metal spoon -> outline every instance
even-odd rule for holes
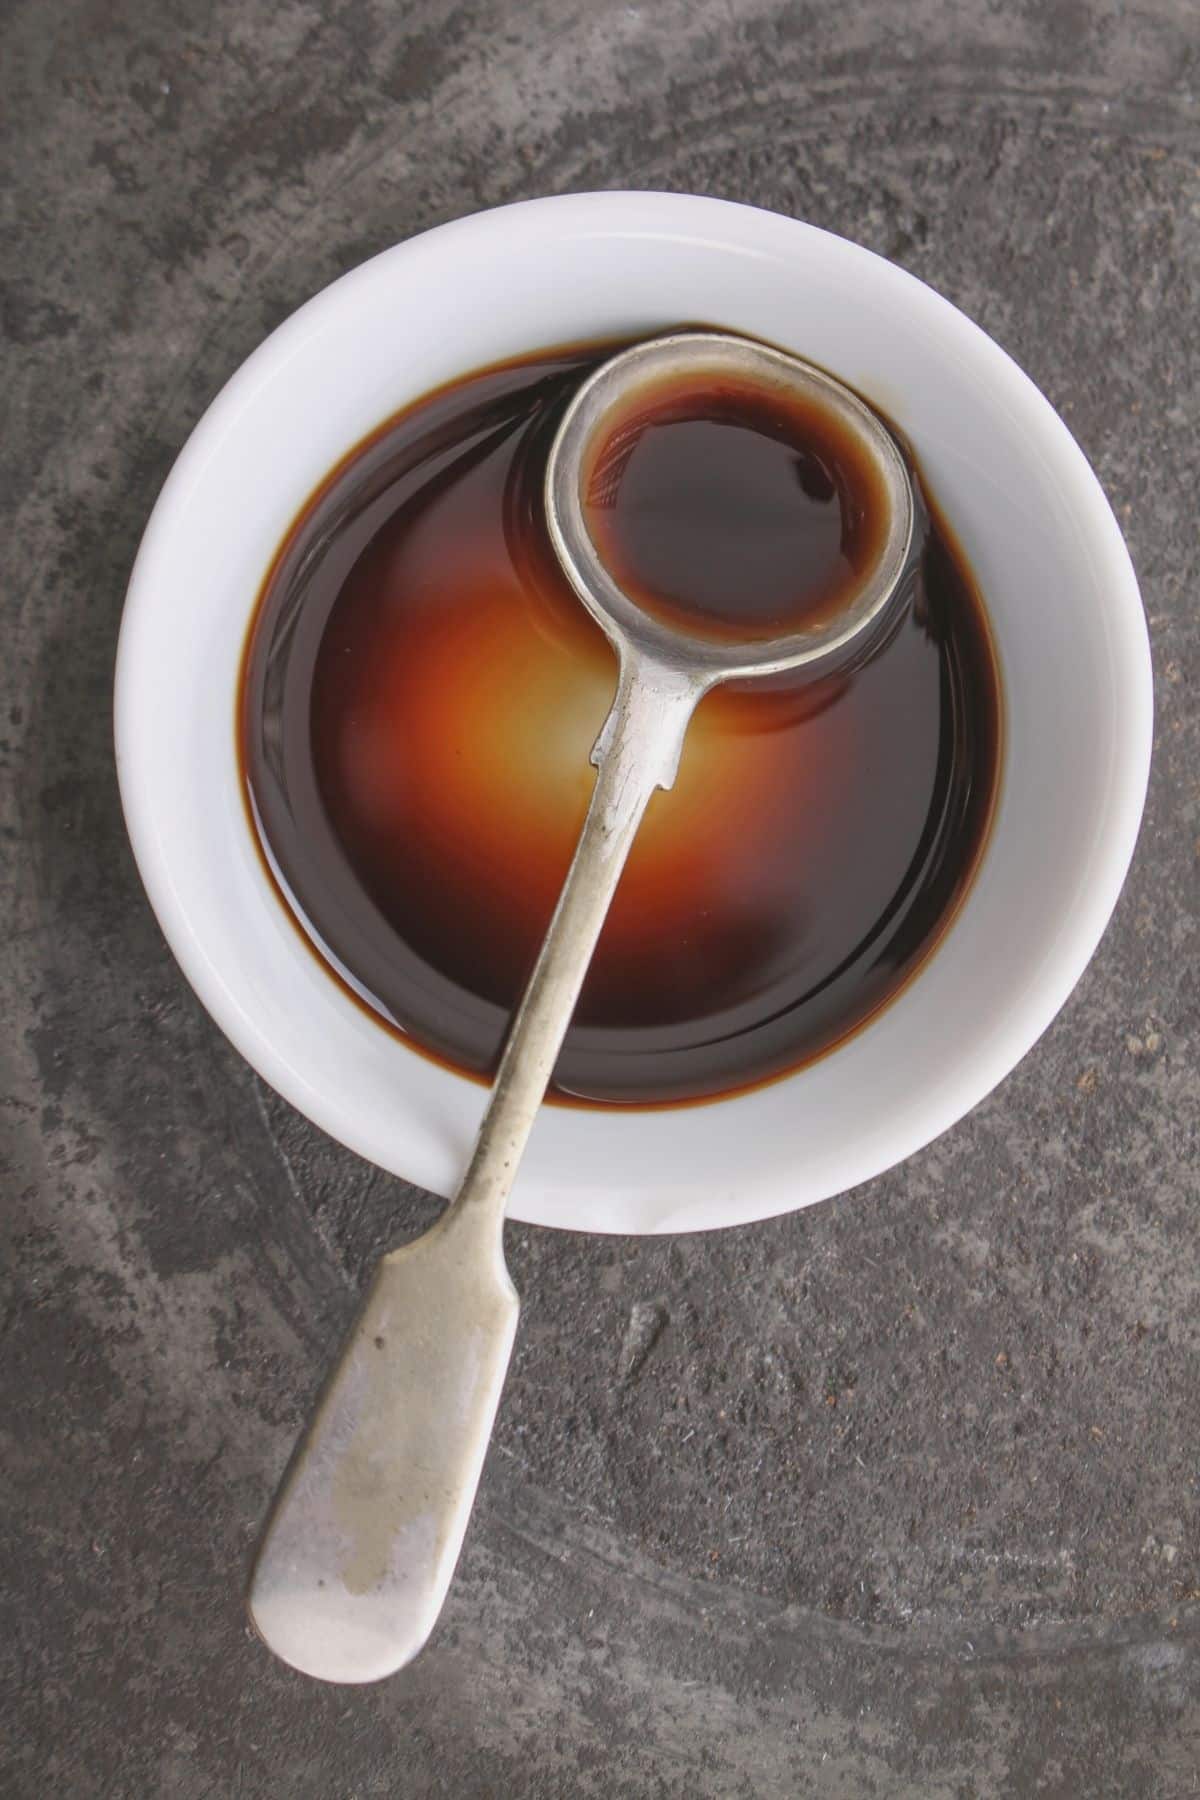
[[[861,650],[883,621],[908,565],[915,507],[907,467],[885,427],[849,390],[817,368],[759,343],[718,333],[692,332],[658,338],[616,355],[582,384],[562,420],[547,463],[545,501],[550,536],[572,586],[618,652],[619,674],[614,704],[591,756],[598,772],[585,826],[528,986],[513,1021],[471,1158],[454,1201],[426,1235],[386,1255],[279,1489],[252,1574],[248,1608],[259,1634],[284,1661],[313,1676],[345,1683],[372,1681],[398,1670],[421,1649],[440,1613],[463,1541],[514,1340],[519,1303],[504,1262],[502,1233],[507,1201],[630,847],[654,790],[671,788],[696,703],[716,684],[820,667]],[[609,575],[587,530],[581,488],[587,450],[636,392],[666,376],[727,379],[821,405],[854,435],[877,470],[888,514],[877,558],[841,611],[809,630],[769,641],[721,643],[686,635],[641,610]]]

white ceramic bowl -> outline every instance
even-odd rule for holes
[[[451,1192],[483,1107],[484,1089],[432,1064],[371,1023],[324,974],[265,880],[244,816],[235,764],[234,697],[246,624],[269,561],[309,492],[352,445],[406,402],[475,367],[540,347],[702,321],[767,338],[817,361],[878,402],[906,433],[980,580],[997,639],[1007,717],[1002,796],[983,866],[950,932],[914,981],[869,1027],[810,1068],[745,1095],[696,1108],[642,1112],[547,1109],[539,1120],[514,1194],[513,1214],[531,1222],[607,1231],[658,1232],[736,1224],[809,1204],[875,1176],[950,1127],[1014,1067],[1064,1003],[1099,941],[1132,856],[1148,772],[1153,707],[1148,642],[1137,586],[1118,527],[1087,461],[1045,398],[989,338],[923,283],[859,247],[784,217],[707,198],[647,193],[600,193],[534,201],[454,222],[386,252],[333,284],[277,330],[230,380],[181,453],[152,514],[129,586],[116,671],[116,744],[122,796],[136,858],[163,931],[202,1002],[255,1069],[312,1120],[365,1157],[434,1191]]]

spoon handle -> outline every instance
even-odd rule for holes
[[[252,1576],[248,1607],[259,1634],[281,1658],[309,1675],[337,1682],[373,1681],[402,1667],[421,1649],[439,1615],[461,1548],[512,1349],[519,1304],[504,1263],[502,1229],[507,1200],[630,848],[654,789],[672,785],[685,732],[703,685],[631,659],[623,664],[613,707],[592,757],[599,770],[585,825],[532,975],[510,1029],[471,1158],[456,1199],[427,1234],[385,1256],[276,1497]]]
[[[277,1495],[252,1575],[248,1606],[257,1632],[278,1656],[307,1675],[351,1684],[379,1679],[401,1667],[421,1648],[438,1617],[461,1547],[518,1324],[518,1299],[504,1264],[500,1232],[452,1205],[426,1233],[383,1258]]]
[[[693,678],[631,658],[623,664],[613,706],[591,756],[599,771],[580,838],[541,949],[509,1031],[469,1164],[455,1204],[483,1209],[501,1221],[525,1146],[540,1108],[623,869],[654,790],[673,786],[687,726],[704,686]]]

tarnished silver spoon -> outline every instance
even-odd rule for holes
[[[598,772],[583,831],[529,983],[512,1023],[470,1161],[454,1200],[427,1234],[385,1256],[276,1496],[253,1571],[248,1608],[260,1636],[284,1661],[311,1675],[344,1684],[376,1680],[399,1669],[422,1648],[439,1614],[458,1559],[517,1329],[518,1299],[504,1264],[502,1233],[507,1201],[631,846],[655,789],[672,787],[689,722],[700,699],[717,684],[827,668],[862,650],[882,624],[907,568],[914,527],[914,497],[906,465],[886,428],[850,390],[814,366],[757,342],[716,332],[682,332],[649,341],[614,356],[582,383],[562,420],[547,463],[544,500],[551,539],[572,586],[617,652],[619,670],[615,701],[591,756]],[[774,639],[725,643],[686,633],[643,610],[613,579],[589,534],[582,488],[589,457],[641,391],[678,376],[693,384],[726,380],[827,410],[876,473],[885,516],[873,560],[838,610],[804,630]]]

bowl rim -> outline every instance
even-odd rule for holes
[[[245,402],[339,311],[352,312],[358,292],[431,258],[448,258],[464,242],[502,255],[521,232],[710,237],[741,246],[788,236],[796,250],[819,243],[929,312],[948,341],[1005,391],[1006,401],[1024,411],[1070,500],[1080,530],[1103,563],[1109,604],[1105,620],[1124,685],[1113,701],[1121,722],[1102,838],[1094,847],[1087,892],[1051,961],[1025,989],[1004,1032],[972,1048],[936,1099],[893,1129],[885,1151],[876,1143],[847,1151],[844,1174],[819,1191],[799,1192],[773,1170],[734,1193],[697,1197],[669,1185],[656,1201],[605,1212],[596,1183],[565,1205],[518,1182],[510,1212],[525,1221],[594,1230],[646,1232],[704,1229],[773,1216],[856,1186],[915,1153],[972,1109],[1017,1065],[1059,1012],[1096,950],[1120,893],[1135,847],[1149,775],[1153,714],[1149,640],[1137,583],[1121,532],[1093,470],[1062,419],[1023,371],[987,334],[927,284],[861,246],[782,214],[704,196],[607,191],[530,199],[456,219],[388,248],[329,284],[274,330],[229,378],[191,433],[159,493],[130,576],[118,643],[114,695],[114,737],[121,798],[134,855],[153,910],[186,977],[223,1032],[263,1078],[331,1136],[404,1178],[431,1186],[429,1159],[401,1170],[379,1127],[356,1115],[352,1099],[317,1090],[289,1052],[270,1040],[226,980],[194,926],[157,827],[153,797],[140,771],[149,748],[141,696],[149,631],[178,518],[210,459],[219,453]],[[469,1091],[466,1112],[480,1112],[485,1090],[446,1070],[445,1079]],[[596,1120],[613,1115],[560,1109],[558,1116]],[[757,1091],[711,1103],[709,1110],[732,1108]],[[804,1077],[801,1070],[770,1085],[777,1088]],[[684,1122],[691,1108],[665,1109]]]

